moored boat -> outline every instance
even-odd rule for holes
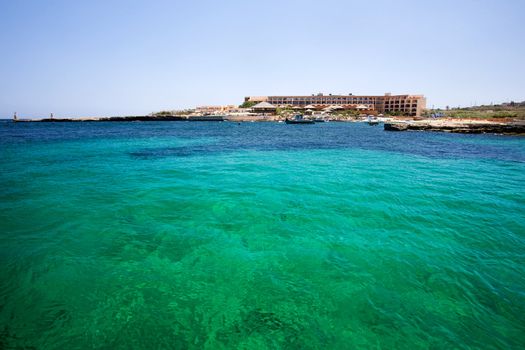
[[[368,124],[371,125],[377,125],[379,124],[379,120],[373,116],[369,115],[367,119]]]
[[[301,115],[297,115],[292,119],[290,119],[286,118],[285,121],[286,124],[313,124],[316,123],[312,120],[307,119],[303,119],[303,116]]]

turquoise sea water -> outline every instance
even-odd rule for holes
[[[2,122],[0,126],[0,262],[0,349],[523,349],[525,336],[525,138],[490,135],[457,135],[419,132],[391,133],[363,124],[332,123],[309,125],[290,125],[267,123],[119,123],[33,124]]]

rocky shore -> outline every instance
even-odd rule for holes
[[[525,135],[525,121],[508,121],[502,122],[479,120],[459,120],[450,119],[446,120],[430,120],[408,121],[404,121],[386,122],[384,125],[384,130],[389,131],[406,131],[410,130],[423,131],[434,131],[456,133],[470,133],[474,134],[485,133],[510,134],[515,135]]]

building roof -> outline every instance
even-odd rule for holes
[[[251,107],[254,109],[276,109],[276,106],[273,105],[267,102],[261,102]]]
[[[339,105],[331,105],[323,109],[326,110],[336,110],[343,109],[343,107]]]

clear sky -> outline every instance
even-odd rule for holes
[[[248,95],[310,94],[319,92],[348,94],[419,93],[427,95],[429,107],[458,106],[525,99],[525,0],[442,0],[438,1],[408,0],[389,1],[385,0],[358,1],[350,0],[297,1],[279,0],[252,1],[204,0],[185,1],[85,0],[0,0],[0,117],[11,117],[14,110],[21,116],[76,116],[145,114],[155,111],[213,104],[238,104]]]

